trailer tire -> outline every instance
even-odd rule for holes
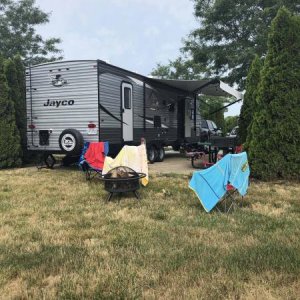
[[[83,147],[84,142],[82,134],[77,130],[75,129],[66,129],[60,134],[59,139],[59,145],[62,151],[67,154],[72,155],[76,155],[80,154]]]
[[[157,150],[154,145],[152,145],[148,147],[147,150],[147,155],[148,161],[152,164],[156,161],[157,155]]]
[[[157,156],[156,161],[158,162],[162,162],[164,160],[165,156],[165,151],[163,146],[160,146],[157,151]]]

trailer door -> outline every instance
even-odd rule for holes
[[[122,117],[123,124],[122,122],[123,139],[125,141],[132,141],[133,139],[133,117],[132,96],[132,85],[128,83],[122,83],[122,94],[121,92],[122,100]]]

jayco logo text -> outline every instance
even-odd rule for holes
[[[45,104],[44,102],[44,106],[53,106],[57,108],[61,106],[70,106],[74,105],[75,100],[52,100],[51,102],[49,98]]]

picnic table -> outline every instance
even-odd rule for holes
[[[234,153],[237,146],[237,142],[238,142],[236,137],[226,137],[212,136],[209,141],[203,142],[199,142],[194,144],[190,147],[186,148],[186,155],[191,161],[192,166],[195,168],[205,168],[209,167],[215,163],[218,159],[218,153],[220,149],[224,153],[220,156],[222,156],[228,153]],[[197,160],[200,163],[196,164]]]
[[[197,142],[194,147],[186,150],[186,155],[191,161],[192,166],[195,168],[199,168],[203,167],[206,168],[214,164],[217,160],[217,155],[218,151],[217,147],[212,146],[212,142]],[[200,162],[201,167],[196,165],[196,161],[200,161]]]

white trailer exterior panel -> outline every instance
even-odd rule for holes
[[[99,132],[98,123],[98,90],[97,67],[97,61],[66,61],[39,65],[26,70],[26,87],[27,91],[26,96],[27,109],[28,141],[28,149],[35,150],[60,151],[59,142],[59,137],[63,130],[70,128],[75,128],[81,132],[85,141],[98,141]],[[50,132],[49,145],[40,145],[39,130],[47,130]],[[96,128],[88,128],[88,124],[95,124]]]

